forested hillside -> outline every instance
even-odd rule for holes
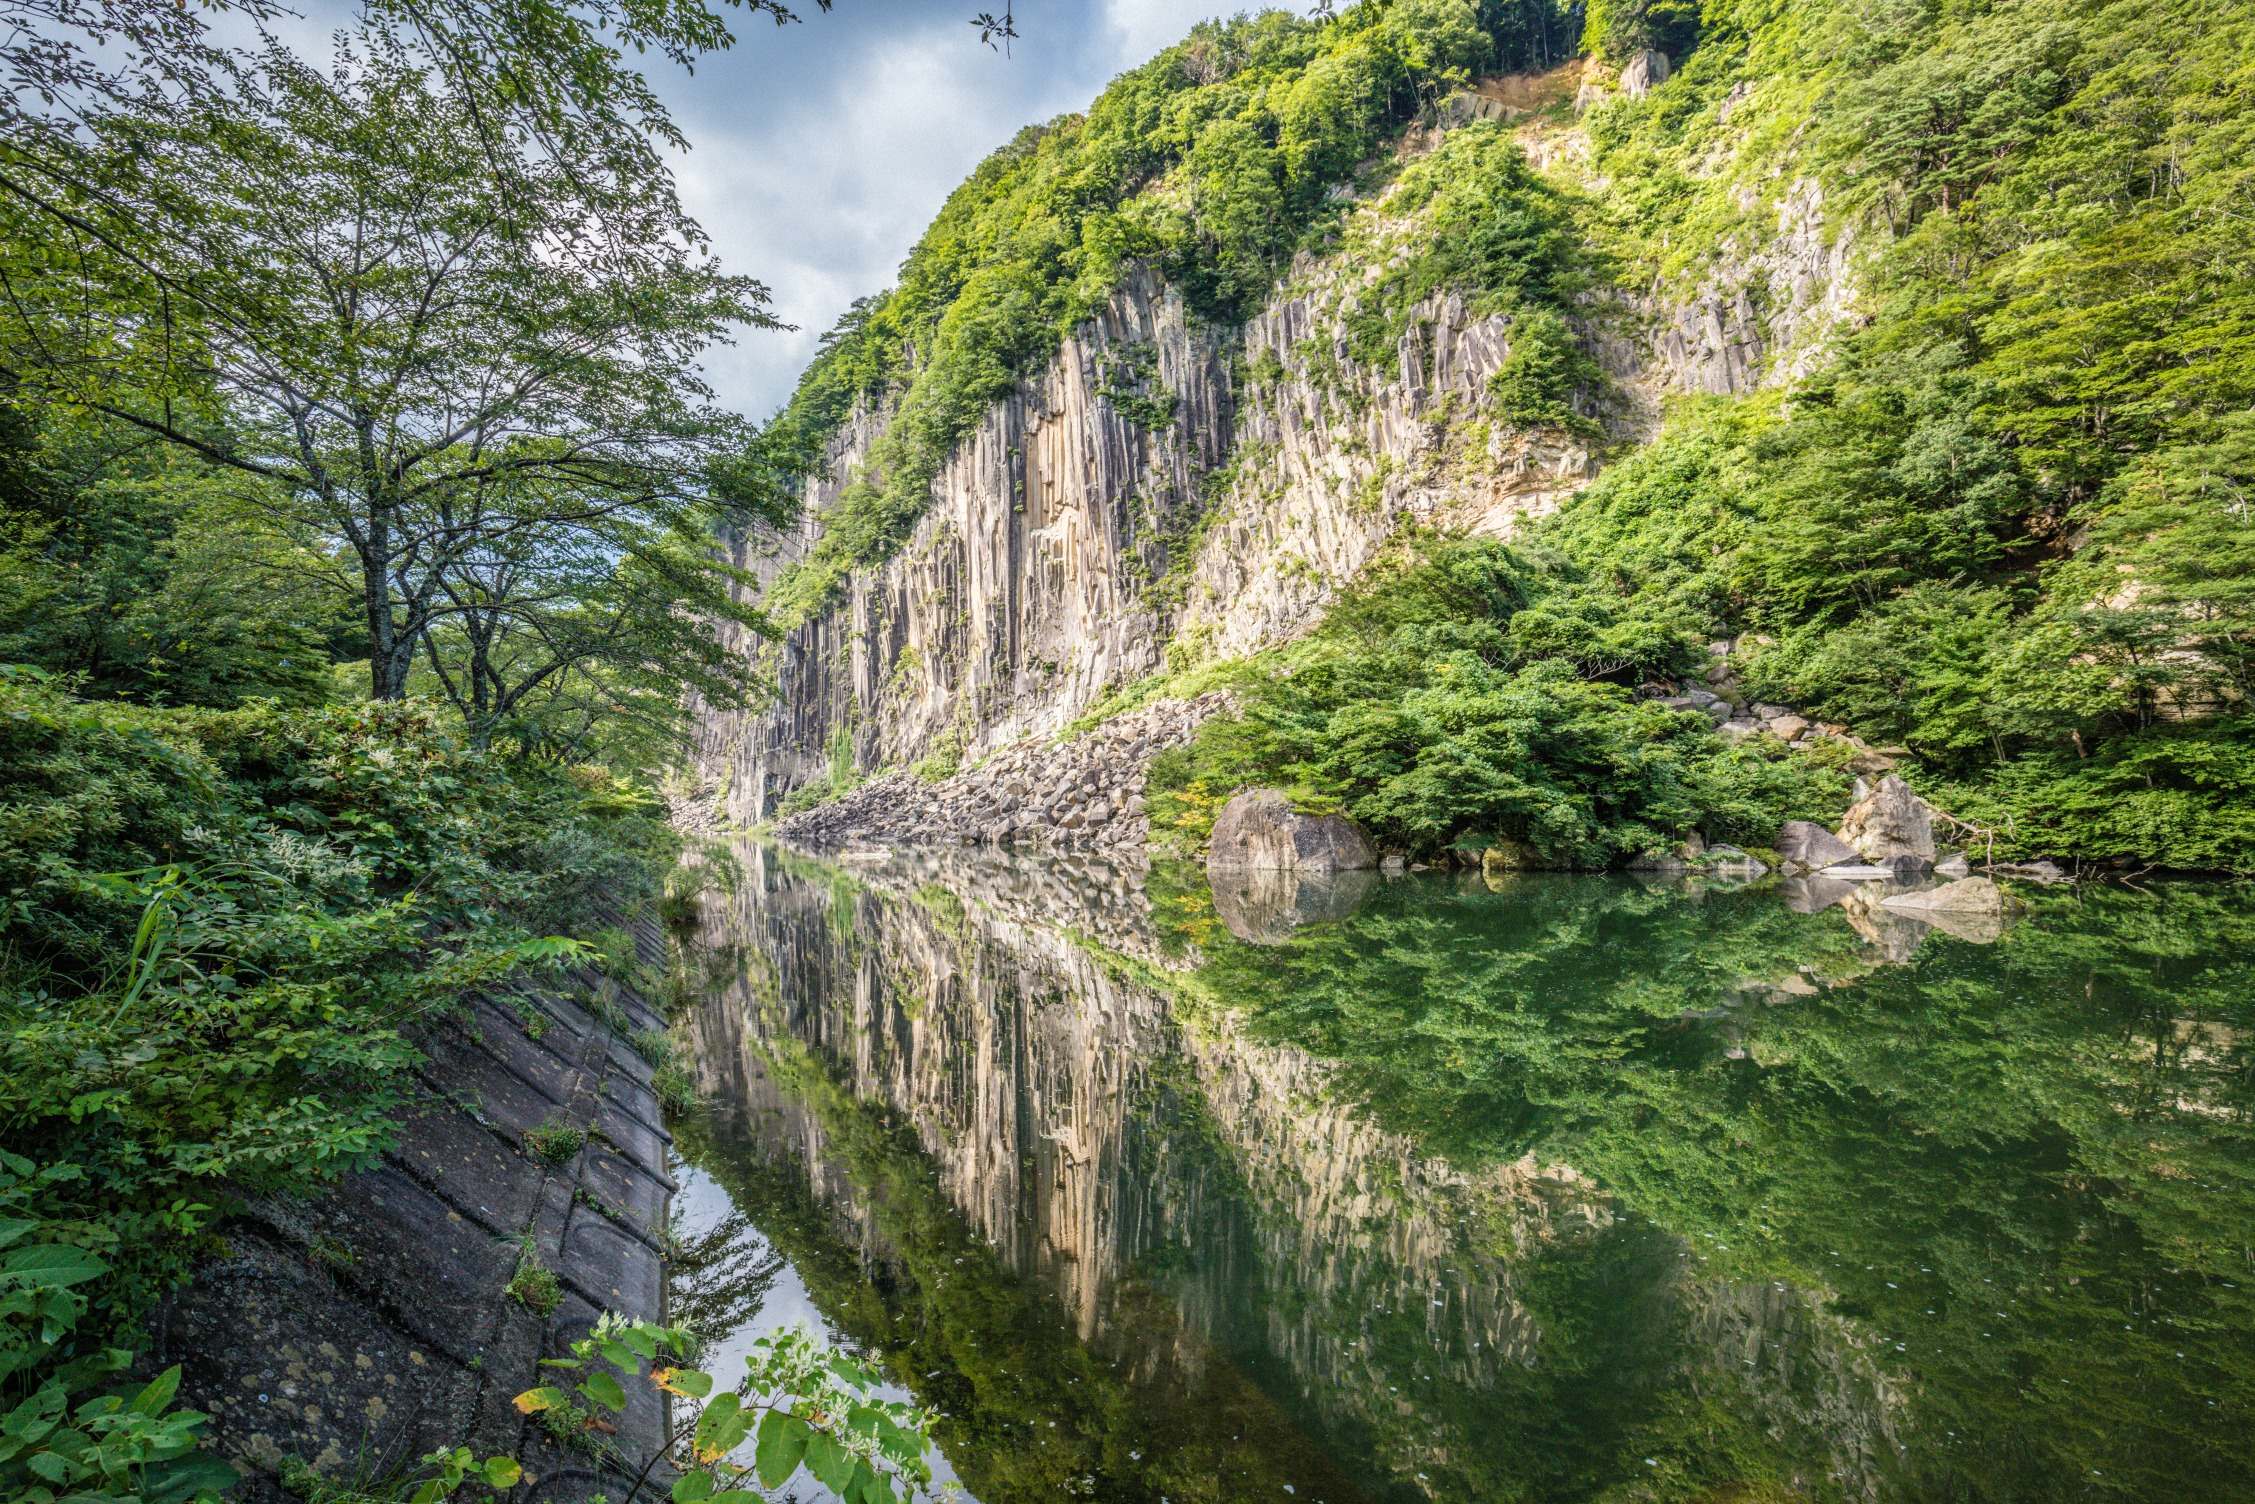
[[[809,556],[784,571],[770,602],[787,623],[821,611],[910,537],[945,453],[1102,305],[1131,261],[1156,265],[1209,327],[1234,329],[1279,291],[1358,276],[1331,338],[1292,351],[1291,371],[1242,356],[1235,400],[1256,404],[1280,374],[1326,386],[1329,421],[1351,422],[1445,295],[1509,320],[1512,353],[1466,420],[1598,445],[1598,480],[1503,545],[1408,534],[1315,635],[1252,660],[1211,661],[1194,639],[1169,652],[1173,674],[1109,702],[1234,683],[1244,711],[1157,771],[1160,813],[1196,837],[1217,794],[1274,781],[1418,851],[1490,835],[1531,842],[1545,862],[1600,866],[1664,846],[1694,827],[1759,846],[1780,820],[1845,801],[1844,757],[1719,740],[1703,717],[1638,701],[1707,681],[1713,643],[1732,644],[1723,690],[1737,703],[1776,702],[1887,747],[1932,799],[2018,853],[2241,871],[2255,864],[2255,761],[2246,714],[2255,533],[2244,502],[2255,462],[2247,356],[2248,23],[2192,4],[1841,7],[1835,3],[1594,6],[1576,43],[1571,15],[1447,0],[1394,0],[1304,22],[1276,12],[1202,27],[1077,114],[1025,132],[959,188],[888,292],[856,305],[761,443],[770,466],[803,474],[853,411],[891,414],[882,439],[846,473]],[[1631,358],[1685,308],[1736,305],[1753,368],[1705,393],[1661,385]],[[1481,78],[1566,66],[1505,119],[1466,119],[1450,99]],[[1820,318],[1788,300],[1779,267],[1814,241],[1844,268]],[[1116,367],[1107,397],[1146,429],[1167,426],[1172,396],[1147,373]],[[1211,482],[1240,506],[1263,457],[1244,450]],[[1674,65],[1641,93],[1614,81],[1647,48]],[[1195,554],[1196,532],[1168,539],[1170,568]]]

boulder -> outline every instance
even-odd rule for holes
[[[1937,861],[1933,869],[1936,875],[1954,879],[1971,875],[1971,865],[1962,853],[1954,852]]]
[[[1898,776],[1889,775],[1847,812],[1838,835],[1869,862],[1879,863],[1898,856],[1917,857],[1930,868],[1935,856],[1930,807]]]
[[[1665,54],[1651,49],[1640,50],[1623,68],[1620,77],[1620,87],[1630,98],[1641,98],[1671,75],[1670,63]]]
[[[1501,837],[1480,852],[1480,866],[1483,873],[1491,874],[1505,872],[1539,870],[1544,864],[1538,853],[1526,843],[1507,837]]]
[[[1207,860],[1208,870],[1264,870],[1314,872],[1367,869],[1376,867],[1376,852],[1361,828],[1345,816],[1310,816],[1294,811],[1285,795],[1276,790],[1258,789],[1241,793],[1229,801],[1214,823]]]
[[[1789,714],[1775,718],[1767,723],[1770,732],[1781,739],[1790,742],[1807,730],[1810,724],[1805,718]]]
[[[1930,890],[1890,895],[1881,900],[1888,907],[1905,910],[1927,910],[1979,914],[2002,915],[2016,912],[2025,906],[1984,877],[1975,876],[1963,878]]]
[[[1763,728],[1760,722],[1750,719],[1733,719],[1722,722],[1716,729],[1726,739],[1734,742],[1760,733]]]
[[[1814,869],[1857,862],[1859,852],[1819,824],[1807,821],[1789,821],[1782,826],[1776,841],[1776,849],[1784,860]]]

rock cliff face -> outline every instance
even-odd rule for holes
[[[1106,307],[956,449],[936,480],[930,509],[895,558],[855,574],[846,601],[757,651],[775,681],[776,700],[759,712],[705,716],[694,747],[695,766],[718,815],[740,824],[769,817],[785,794],[845,762],[864,772],[916,761],[945,740],[973,759],[1030,734],[1057,732],[1111,689],[1163,668],[1272,647],[1309,629],[1336,594],[1407,524],[1504,536],[1594,477],[1589,449],[1557,431],[1518,432],[1489,416],[1486,385],[1511,350],[1507,316],[1476,317],[1459,295],[1429,298],[1384,363],[1358,364],[1343,328],[1358,291],[1387,264],[1302,258],[1266,310],[1235,332],[1201,325],[1153,271],[1132,273]],[[1666,391],[1739,391],[1795,371],[1845,305],[1849,240],[1827,239],[1813,185],[1787,195],[1776,236],[1685,299],[1633,296],[1619,318],[1592,319],[1591,344],[1632,401],[1615,423],[1624,440],[1649,430]],[[795,532],[737,539],[738,562],[768,580],[805,553],[884,428],[886,414],[862,412],[835,437]],[[1418,234],[1363,210],[1382,237]],[[1551,158],[1572,148],[1554,139],[1533,144]]]

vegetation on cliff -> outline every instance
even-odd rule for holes
[[[1565,57],[1572,39],[1565,13],[1533,0],[1476,6],[1469,0],[1394,0],[1349,8],[1333,21],[1304,21],[1277,10],[1197,26],[1189,39],[1115,81],[1085,113],[1029,128],[958,187],[904,264],[896,288],[860,302],[828,337],[785,412],[763,434],[760,454],[784,483],[822,464],[825,446],[857,407],[885,413],[887,427],[827,516],[813,554],[778,581],[773,608],[788,619],[814,614],[834,601],[851,569],[890,558],[928,506],[932,482],[948,453],[994,403],[1049,359],[1065,336],[1100,310],[1130,260],[1156,264],[1202,318],[1234,324],[1257,310],[1296,249],[1317,244],[1347,211],[1330,193],[1404,125],[1476,73]]]

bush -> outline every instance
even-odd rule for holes
[[[1206,723],[1192,749],[1154,761],[1153,823],[1200,840],[1229,793],[1252,784],[1275,783],[1308,809],[1341,809],[1369,827],[1382,843],[1430,853],[1476,831],[1530,845],[1547,866],[1598,869],[1670,846],[1696,825],[1709,837],[1766,846],[1783,819],[1829,817],[1847,802],[1844,777],[1782,749],[1727,745],[1702,714],[1671,711],[1585,674],[1571,658],[1529,648],[1515,628],[1549,584],[1505,545],[1486,540],[1425,537],[1383,564],[1338,604],[1311,642],[1254,680],[1243,715]]]
[[[39,674],[0,674],[0,1125],[0,1237],[15,1287],[0,1301],[0,1410],[71,1382],[72,1365],[132,1336],[153,1299],[184,1277],[234,1196],[309,1193],[382,1151],[411,1084],[417,1028],[524,968],[582,954],[573,942],[533,937],[522,916],[556,910],[584,872],[540,870],[565,828],[604,829],[603,801],[570,779],[531,767],[505,768],[450,741],[429,708],[406,702],[290,710],[262,701],[234,711],[165,710],[77,700]],[[611,862],[591,837],[580,868]]]

